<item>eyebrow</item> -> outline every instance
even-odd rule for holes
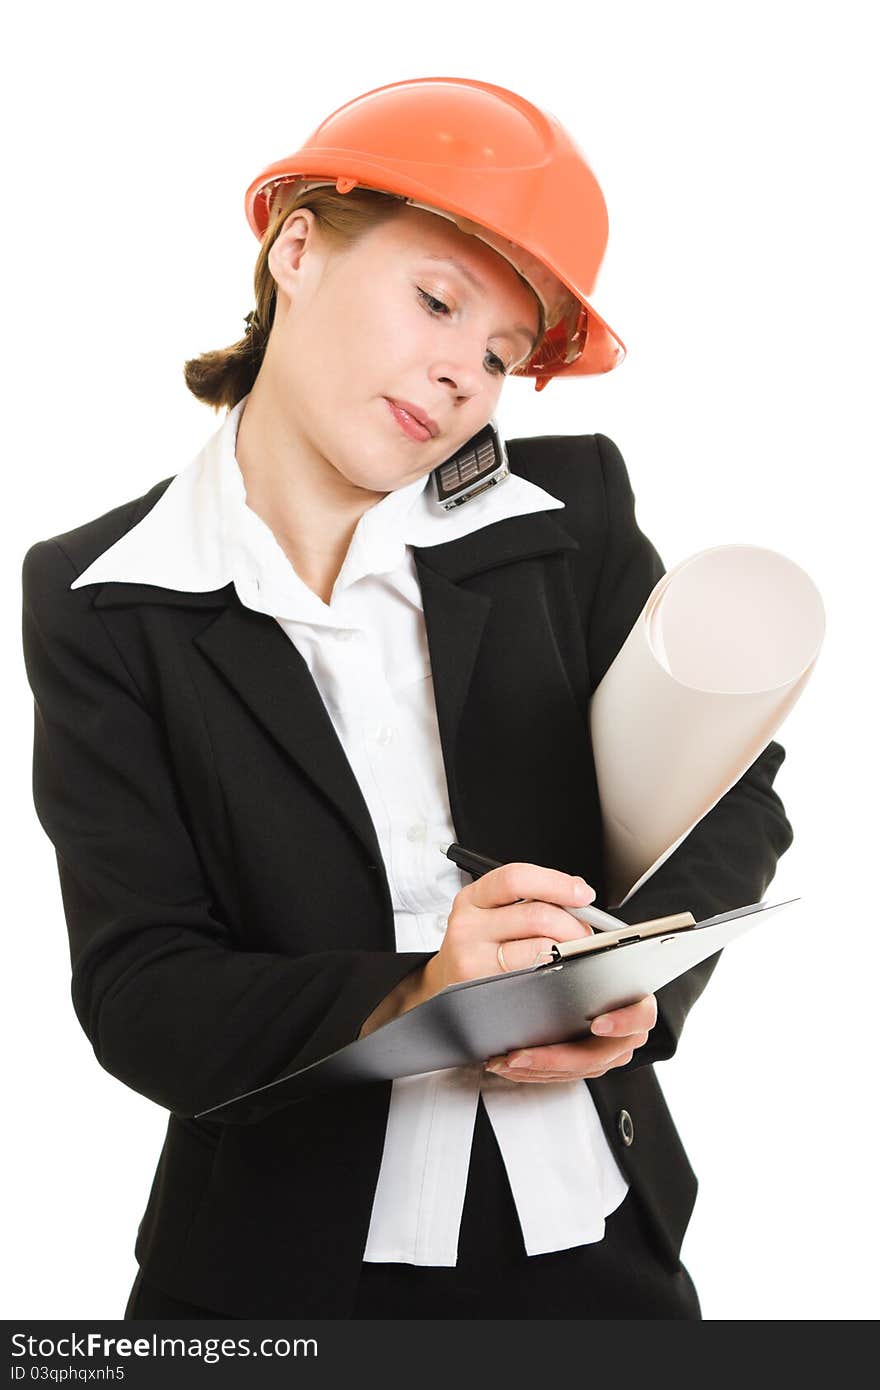
[[[425,253],[424,259],[444,262],[454,267],[481,295],[485,296],[487,289],[486,285],[470,268],[465,262],[451,255],[432,253]],[[530,344],[533,353],[539,341],[539,335],[533,335],[530,329],[521,324],[516,324],[513,328],[527,338]]]

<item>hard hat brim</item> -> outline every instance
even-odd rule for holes
[[[584,293],[567,279],[558,267],[549,264],[537,248],[523,247],[529,256],[540,263],[564,286],[574,300],[571,312],[545,334],[535,355],[510,375],[536,378],[536,389],[541,390],[553,377],[593,375],[608,372],[620,364],[626,355],[626,348],[621,338],[598,313]],[[245,195],[245,210],[249,225],[257,238],[262,240],[269,222],[273,197],[282,186],[304,180],[324,183],[348,193],[356,186],[396,196],[433,211],[439,211],[431,201],[431,190],[420,186],[415,180],[402,178],[397,170],[360,158],[358,175],[327,172],[327,150],[317,157],[303,150],[294,171],[288,158],[269,166],[251,183]],[[515,245],[520,245],[509,229],[483,218],[480,224],[495,236]],[[470,211],[449,201],[442,211],[472,222]]]

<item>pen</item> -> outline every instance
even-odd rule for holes
[[[451,860],[476,878],[491,870],[503,866],[499,862],[466,849],[456,843],[452,843],[442,852]],[[564,909],[578,920],[591,926],[598,931],[615,930],[628,925],[592,905],[583,907],[565,907]]]

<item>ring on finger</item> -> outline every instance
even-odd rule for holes
[[[538,964],[542,957],[546,957],[547,963],[553,959],[552,952],[544,948],[538,950],[534,958],[533,966]],[[502,971],[506,972],[510,969],[506,965],[503,954],[503,943],[499,943],[497,949],[497,958]]]

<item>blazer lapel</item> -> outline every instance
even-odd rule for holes
[[[221,609],[215,618],[193,636],[194,645],[218,671],[297,766],[328,797],[366,849],[371,861],[381,865],[381,850],[366,803],[322,699],[303,657],[275,620],[241,605],[232,583],[212,593],[183,592],[146,585],[115,583],[102,585],[94,599],[96,607],[113,607],[140,603]],[[439,729],[453,815],[459,802],[459,769],[456,760],[458,729],[492,602],[490,596],[468,589],[465,580],[498,566],[576,546],[577,542],[544,512],[507,519],[445,544],[413,549],[421,588]]]
[[[381,852],[369,811],[323,701],[303,657],[274,619],[242,605],[232,583],[212,592],[181,591],[134,583],[115,582],[101,585],[93,601],[96,607],[111,608],[142,604],[219,610],[215,618],[193,636],[193,644],[218,672],[301,771],[327,796],[364,846],[372,862],[381,863]]]
[[[458,828],[460,796],[459,770],[455,753],[461,716],[471,683],[473,671],[486,623],[492,604],[491,598],[458,587],[442,574],[428,567],[416,553],[429,652],[438,725],[453,820]]]
[[[462,779],[467,777],[467,768],[457,757],[459,728],[482,639],[492,606],[492,597],[468,587],[465,581],[499,566],[552,553],[568,548],[578,549],[577,542],[545,513],[534,513],[507,519],[445,544],[414,549],[421,590],[433,680],[433,688],[452,814],[458,836],[464,833],[461,821]]]
[[[368,808],[320,694],[302,655],[274,619],[257,613],[241,604],[233,593],[233,600],[216,621],[194,637],[194,642],[306,776],[321,789],[363,844],[372,862],[381,863],[381,851]]]

